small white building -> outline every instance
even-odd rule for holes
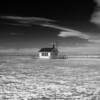
[[[46,59],[53,59],[57,58],[58,54],[58,51],[54,44],[53,43],[53,47],[49,48],[41,48],[39,51],[39,58]]]

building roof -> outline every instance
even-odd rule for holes
[[[50,52],[55,48],[42,48],[38,51],[41,52]]]

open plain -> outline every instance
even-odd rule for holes
[[[28,56],[4,56],[0,57],[0,100],[100,100],[100,59],[89,59],[91,58],[83,59],[75,59],[69,58],[71,59],[55,59],[47,60],[33,59],[32,57]]]

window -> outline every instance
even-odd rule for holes
[[[42,52],[42,56],[48,56],[48,53],[46,52]]]

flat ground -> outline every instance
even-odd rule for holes
[[[89,59],[91,58],[84,59],[80,58],[82,59],[76,58],[78,59],[62,59],[46,60],[32,59],[32,57],[24,56],[25,57],[11,56],[4,56],[0,57],[0,100],[41,100],[39,99],[46,100],[92,100],[99,100],[100,90],[100,59]]]

